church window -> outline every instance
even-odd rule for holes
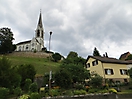
[[[26,45],[26,51],[28,49],[28,45]]]
[[[19,51],[21,51],[21,46],[19,46]]]
[[[40,35],[40,31],[38,29],[37,31],[37,37],[41,36]]]
[[[42,39],[43,37],[43,29],[42,31]]]

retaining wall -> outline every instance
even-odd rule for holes
[[[132,99],[132,94],[118,94],[120,95],[112,94],[100,94],[96,95],[94,94],[90,94],[92,95],[87,95],[73,96],[66,96],[52,97],[45,97],[41,99]]]

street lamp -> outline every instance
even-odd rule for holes
[[[52,75],[52,71],[50,71],[49,76],[49,90],[50,92],[51,87],[51,83]],[[49,62],[50,60],[50,43],[51,39],[52,31],[50,31],[49,44]],[[50,94],[51,93],[49,93],[49,94]]]
[[[51,39],[52,31],[50,31],[49,43],[49,53],[50,51],[50,43]]]

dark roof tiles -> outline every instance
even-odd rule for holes
[[[105,57],[93,56],[88,56],[87,61],[90,57],[96,59],[102,62],[103,63],[111,63],[124,64],[132,64],[132,61],[125,61],[119,60],[115,58],[111,58],[107,57],[109,58]]]

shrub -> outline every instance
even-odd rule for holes
[[[84,90],[74,90],[74,95],[84,95],[88,93]]]
[[[30,87],[29,87],[31,92],[37,92],[38,91],[37,88],[37,83],[35,82],[31,84]]]
[[[34,92],[36,93],[31,93],[30,98],[31,99],[40,99],[41,98],[39,94],[40,93]]]
[[[22,91],[20,87],[18,87],[14,89],[14,94],[18,96],[20,96],[22,93]]]
[[[19,97],[21,98],[18,99],[30,99],[30,96],[26,94],[25,94]]]
[[[24,89],[27,93],[29,90],[29,88],[32,82],[32,80],[30,79],[26,79],[25,81],[24,88]]]
[[[94,93],[98,92],[98,89],[94,89],[96,88],[92,89],[94,88],[90,89],[89,88],[88,93]]]
[[[8,88],[0,87],[0,99],[6,99],[6,98],[9,93],[9,89]]]
[[[79,90],[84,89],[84,86],[81,84],[76,84],[75,87],[78,91]]]
[[[52,96],[56,96],[60,95],[59,90],[57,89],[51,89],[49,92],[50,95]]]
[[[67,95],[71,96],[74,95],[73,91],[71,90],[65,90],[67,91],[63,91],[62,94],[63,95]]]
[[[110,94],[111,93],[115,93],[116,95],[117,92],[118,91],[113,88],[109,89]]]

